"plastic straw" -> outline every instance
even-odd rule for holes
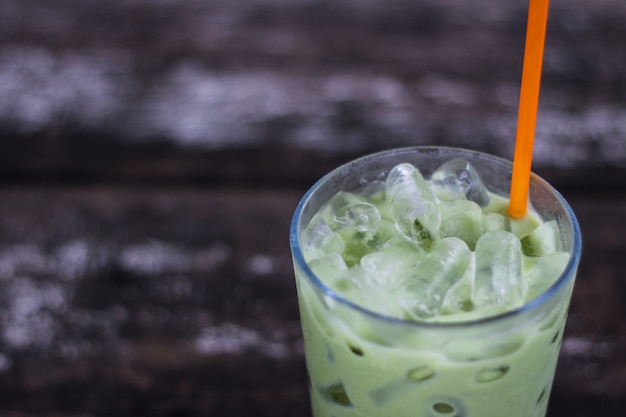
[[[508,210],[509,215],[514,218],[521,218],[525,216],[527,210],[530,175],[534,137],[538,104],[548,11],[549,5],[549,0],[530,0],[529,5],[526,38],[522,75],[515,147],[510,195],[510,202]]]

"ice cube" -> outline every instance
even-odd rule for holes
[[[348,205],[353,203],[364,202],[364,198],[357,194],[345,191],[339,191],[329,200],[325,207],[329,212],[333,215],[340,209]]]
[[[570,257],[569,253],[565,252],[555,252],[550,254],[542,256],[535,265],[526,275],[526,279],[528,283],[528,292],[525,298],[530,301],[535,298],[547,290],[563,272]]]
[[[372,285],[391,290],[395,289],[400,283],[407,270],[414,266],[420,254],[418,250],[407,242],[406,244],[395,245],[386,247],[380,251],[368,254],[362,257],[360,264],[369,277],[368,280]]]
[[[347,280],[351,282],[351,288],[358,289],[368,285],[365,271],[359,264],[354,266],[348,266],[348,270],[343,274],[341,278]]]
[[[363,184],[363,188],[360,193],[366,199],[371,202],[378,203],[384,201],[385,195],[385,180],[384,173],[382,173],[383,176],[375,179],[375,180],[368,181]]]
[[[530,210],[529,210],[527,214],[523,217],[519,219],[512,218],[508,218],[510,227],[510,231],[520,238],[525,237],[542,224],[542,220]]]
[[[316,215],[312,220],[307,228],[302,232],[302,245],[305,258],[308,261],[327,254],[334,253],[342,253],[345,247],[345,245],[340,235],[332,230],[321,215]]]
[[[483,208],[489,204],[489,196],[480,176],[473,166],[467,161],[460,159],[453,159],[442,164],[432,175],[431,179],[434,185],[434,189],[438,197],[443,200],[450,200],[467,199],[473,201]]]
[[[468,312],[473,309],[471,298],[471,288],[475,271],[475,258],[472,252],[468,266],[465,273],[461,279],[454,284],[446,294],[440,309],[440,313],[446,315]]]
[[[521,239],[523,253],[528,256],[540,256],[555,252],[559,249],[560,243],[558,237],[558,224],[553,220],[544,223],[537,227],[528,235]]]
[[[387,285],[388,283],[381,282],[381,279],[372,277],[361,265],[356,265],[348,270],[337,282],[342,282],[343,287],[341,293],[349,300],[367,309],[387,316],[396,317],[402,317],[403,313],[401,309],[395,301],[395,294],[393,290],[393,285]],[[395,279],[395,277],[388,276],[388,278]],[[349,281],[348,285],[345,281]]]
[[[395,226],[387,222],[382,222],[380,211],[363,197],[353,193],[341,191],[334,195],[316,216],[320,218],[326,223],[327,227],[320,225],[316,233],[326,237],[328,230],[337,234],[343,245],[332,244],[332,252],[340,252],[349,267],[358,263],[363,255],[370,252],[383,242],[391,238]],[[327,243],[325,237],[323,243]]]
[[[497,231],[501,230],[508,231],[510,230],[510,222],[508,218],[502,215],[497,213],[493,213],[489,212],[484,214],[483,225],[485,232],[493,231]]]
[[[356,303],[363,306],[367,309],[378,313],[388,317],[403,318],[405,317],[404,310],[397,304],[394,293],[386,291],[373,291],[371,289],[362,288],[357,291],[355,291]]]
[[[419,171],[412,164],[404,163],[394,167],[389,173],[386,180],[388,203],[399,230],[406,236],[426,248],[430,247],[433,241],[438,239],[438,231],[440,223],[440,215],[430,183],[425,180]]]
[[[393,238],[396,231],[395,224],[387,221],[380,221],[377,228],[372,230],[362,231],[347,227],[339,232],[344,242],[345,242],[342,253],[343,258],[350,267],[359,263],[362,257],[369,253],[379,250],[384,247],[387,242]]]
[[[347,271],[348,267],[340,254],[336,253],[331,253],[319,257],[310,261],[309,265],[314,274],[327,284],[330,284]]]
[[[351,204],[365,202],[365,199],[357,194],[344,191],[340,191],[333,195],[328,202],[324,205],[316,216],[321,217],[333,231],[344,229],[345,225],[335,222],[335,216],[338,211]]]
[[[526,287],[522,274],[522,259],[521,244],[519,240],[514,234],[504,231],[487,232],[478,240],[475,251],[476,269],[472,291],[472,301],[475,307],[482,307],[498,305],[516,306],[524,299]]]
[[[374,230],[377,228],[381,220],[381,214],[375,206],[366,202],[352,202],[336,210],[333,216],[333,220],[337,223],[346,227],[350,227],[362,232]]]
[[[464,276],[471,260],[471,252],[463,241],[454,237],[448,237],[435,243],[429,252],[425,253],[418,261],[415,266],[408,271],[406,279],[403,283],[397,297],[399,303],[406,311],[410,317],[418,320],[432,316],[438,313],[446,294],[454,284]]]
[[[457,237],[464,241],[472,251],[474,249],[476,242],[483,233],[483,213],[480,207],[472,201],[466,200],[455,200],[451,201],[445,201],[440,204],[441,220],[440,237]]]

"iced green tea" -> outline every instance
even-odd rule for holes
[[[569,206],[554,189],[535,175],[531,180],[529,215],[517,221],[506,216],[511,163],[477,152],[448,148],[406,148],[370,155],[343,166],[324,177],[304,196],[294,215],[291,238],[314,417],[368,416],[373,417],[394,416],[541,417],[545,415],[581,246],[579,227]]]

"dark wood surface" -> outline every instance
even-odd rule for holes
[[[241,0],[236,2],[9,0],[0,3],[0,416],[310,416],[306,379],[287,229],[297,200],[326,171],[359,155],[396,146],[435,144],[468,147],[511,158],[525,23],[525,2],[301,0]],[[582,1],[552,0],[534,169],[561,190],[581,221],[584,249],[547,417],[622,417],[626,408],[626,184],[626,8],[623,0]]]

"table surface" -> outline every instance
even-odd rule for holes
[[[288,241],[288,226],[298,200],[317,178],[337,165],[367,153],[396,146],[431,144],[469,147],[511,158],[514,132],[526,4],[522,1],[483,3],[484,13],[459,0],[435,2],[393,0],[383,9],[376,2],[330,1],[152,2],[57,2],[8,0],[0,5],[0,212],[0,416],[310,416],[303,348]],[[589,2],[552,0],[534,169],[563,192],[581,223],[584,247],[547,417],[622,417],[626,406],[626,237],[626,56],[623,49],[626,11],[623,0]]]

